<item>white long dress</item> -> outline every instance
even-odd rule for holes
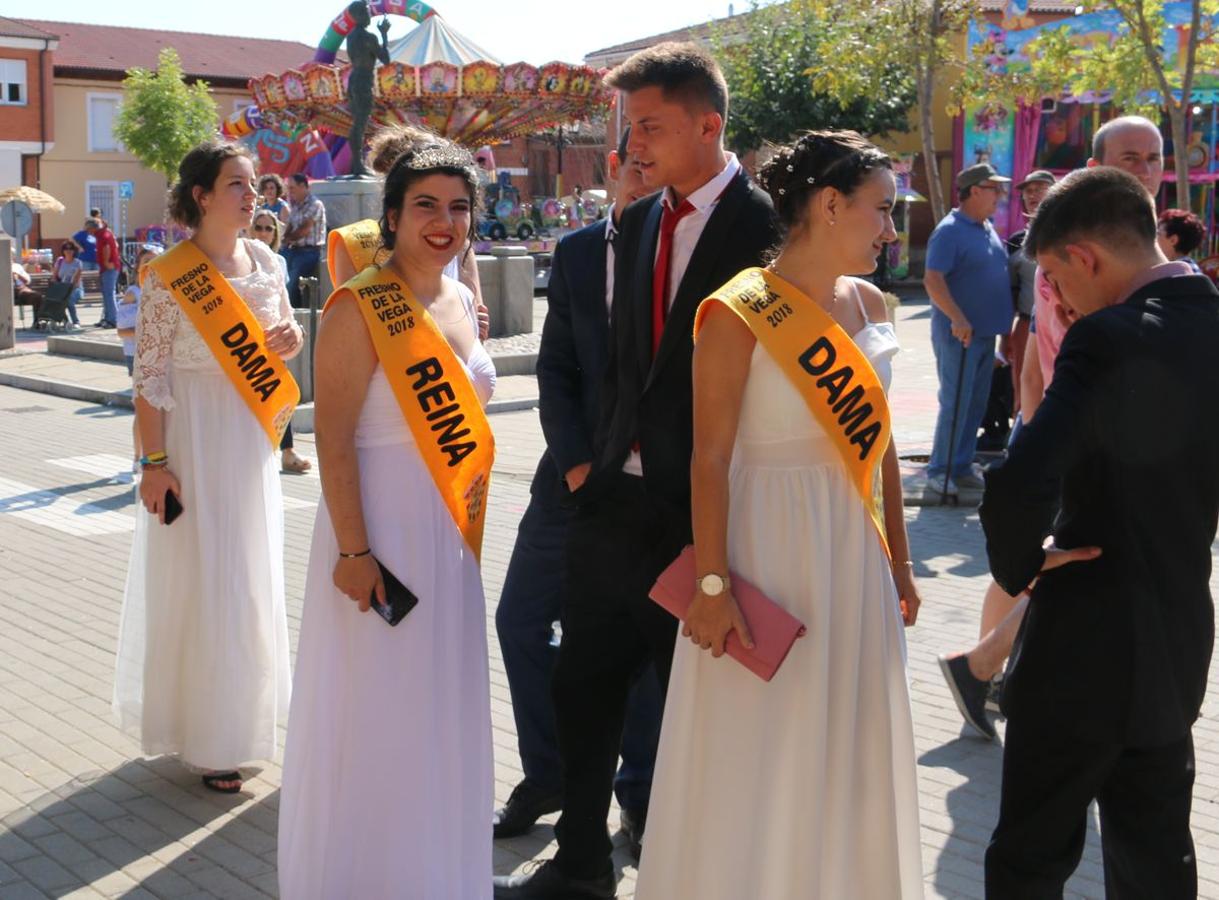
[[[905,665],[905,638],[891,569],[869,518],[831,440],[772,357],[758,344],[753,352],[731,468],[728,554],[730,567],[808,626],[773,680],[767,684],[727,656],[716,659],[679,635],[668,691],[636,897],[640,900],[826,900],[922,897],[922,882],[915,753]],[[888,389],[897,342],[891,324],[870,324],[855,337]]]
[[[339,548],[326,505],[319,506],[310,558],[281,791],[278,861],[281,896],[288,900],[367,900],[477,900],[491,896],[493,777],[485,602],[478,564],[449,514],[422,459],[382,369],[378,365],[371,380],[355,433],[364,518],[373,554],[419,597],[419,604],[394,628],[373,612],[364,614],[332,584]],[[495,368],[477,340],[466,366],[481,396],[490,396]],[[462,287],[472,328],[477,332],[472,295]]]
[[[123,728],[139,738],[145,755],[177,754],[190,766],[220,770],[276,756],[277,722],[287,714],[290,692],[289,649],[284,599],[283,556],[283,507],[277,451],[160,278],[151,272],[145,281],[137,325],[135,392],[164,413],[164,432],[170,467],[181,483],[184,514],[168,527],[139,506],[120,626],[113,705]],[[284,282],[274,254],[260,242],[243,241],[256,267],[249,277],[229,279],[264,328],[291,314]]]

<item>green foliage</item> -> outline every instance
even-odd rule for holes
[[[750,13],[718,28],[713,41],[730,89],[731,107],[727,131],[728,146],[740,153],[771,143],[783,143],[801,131],[824,128],[853,129],[871,137],[909,128],[908,112],[914,101],[913,82],[895,66],[882,62],[876,68],[874,89],[842,102],[822,90],[814,90],[805,71],[811,67],[820,69],[824,47],[820,35],[830,25],[824,7],[815,0],[790,0],[764,6],[754,5]]]
[[[180,57],[171,47],[160,51],[156,72],[141,68],[129,69],[123,83],[124,95],[114,125],[115,134],[129,152],[148,168],[162,174],[172,182],[182,159],[192,147],[216,134],[218,111],[205,82],[199,81],[192,85],[185,83]]]
[[[1049,29],[1028,47],[1033,71],[1041,81],[1050,81],[1076,94],[1088,91],[1112,91],[1114,105],[1129,113],[1139,112],[1157,117],[1156,112],[1182,103],[1174,98],[1166,103],[1150,96],[1151,92],[1180,91],[1185,78],[1184,65],[1166,66],[1162,42],[1166,27],[1163,0],[1110,0],[1103,4],[1088,1],[1084,6],[1086,13],[1111,8],[1122,18],[1122,26],[1111,41],[1099,41],[1083,44],[1069,34],[1065,28]],[[1195,71],[1214,71],[1219,68],[1219,46],[1215,41],[1213,18],[1219,11],[1219,0],[1201,0]]]
[[[887,81],[896,75],[912,85],[928,77],[938,80],[946,77],[951,69],[964,67],[962,35],[970,21],[979,14],[976,0],[884,0],[874,3],[842,3],[838,0],[810,0],[825,26],[816,35],[818,65],[807,70],[815,88],[847,104],[860,98],[878,96],[885,90]]]

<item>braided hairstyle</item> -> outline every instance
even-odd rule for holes
[[[875,169],[892,169],[892,164],[888,155],[854,130],[826,130],[806,133],[790,144],[780,146],[770,160],[759,171],[759,182],[771,197],[784,234],[789,235],[805,225],[810,202],[815,194],[825,188],[831,187],[849,197]]]

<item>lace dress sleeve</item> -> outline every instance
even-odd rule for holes
[[[175,334],[181,314],[179,306],[155,272],[149,272],[143,288],[136,325],[136,343],[134,363],[134,393],[156,408],[168,411],[174,407],[169,372]]]

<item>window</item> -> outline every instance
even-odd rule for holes
[[[117,94],[89,93],[87,97],[87,114],[89,134],[89,152],[119,152],[123,149],[113,133],[113,127],[121,96]]]
[[[96,208],[100,209],[102,218],[115,228],[119,223],[119,199],[118,195],[119,185],[117,181],[88,181],[85,186],[86,194],[85,210]]]
[[[22,60],[0,59],[0,104],[9,105],[25,105],[27,100],[26,62]]]

